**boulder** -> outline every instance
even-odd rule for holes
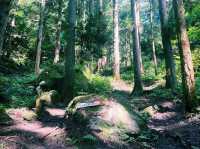
[[[72,121],[74,116],[75,118],[75,124],[80,123],[80,125],[87,124],[87,127],[89,127],[91,131],[98,132],[99,136],[98,137],[104,136],[103,139],[107,139],[109,140],[111,136],[115,136],[117,138],[121,135],[131,134],[135,134],[139,133],[140,129],[140,124],[141,124],[139,115],[131,113],[121,104],[115,100],[111,99],[106,99],[98,96],[92,95],[89,95],[85,96],[79,96],[75,98],[72,100],[67,108],[67,112],[68,118],[72,117]]]
[[[51,66],[46,68],[47,69],[42,70],[36,81],[37,86],[36,89],[39,94],[43,93],[41,92],[46,92],[51,90],[55,90],[59,92],[60,94],[62,93],[62,89],[64,80],[64,65],[62,64],[55,64]],[[84,67],[80,66],[76,66],[75,71],[75,91],[78,92],[85,92],[88,90],[89,82],[87,78],[84,73]]]

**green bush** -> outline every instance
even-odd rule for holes
[[[196,78],[196,92],[199,100],[200,98],[200,76]]]
[[[200,71],[200,48],[196,48],[192,53],[193,59],[194,68],[196,71]]]
[[[111,83],[109,78],[103,77],[97,74],[93,75],[92,75],[91,79],[90,77],[89,86],[89,92],[101,93],[106,92],[112,91],[111,90]]]
[[[97,74],[93,74],[92,70],[90,68],[83,65],[76,65],[75,68],[75,85],[74,87],[76,95],[78,95],[84,93],[93,93],[109,91],[111,90],[110,79],[101,76]],[[53,65],[48,67],[43,70],[37,79],[37,84],[39,84],[39,82],[44,81],[46,84],[46,88],[48,88],[44,91],[55,90],[57,90],[60,94],[61,92],[62,87],[64,72],[64,65],[60,64],[56,64],[58,65]]]

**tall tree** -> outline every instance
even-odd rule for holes
[[[161,30],[162,40],[164,51],[165,56],[166,74],[166,87],[169,88],[171,88],[173,92],[176,86],[176,78],[175,65],[173,57],[173,52],[170,37],[169,21],[169,17],[168,10],[167,0],[159,0],[159,9],[161,24]]]
[[[97,3],[97,11],[98,21],[97,19],[98,22],[97,29],[99,33],[101,33],[103,29],[102,30],[103,24],[103,1],[102,0],[98,0]],[[98,57],[102,57],[102,44],[99,42],[97,42],[97,49]]]
[[[76,17],[76,9],[77,5],[76,4],[76,0],[69,0],[68,6],[68,10],[67,25],[68,25],[67,30],[67,35],[68,33],[67,40],[67,44],[65,50],[65,69],[64,82],[63,93],[63,97],[65,101],[65,103],[67,103],[71,100],[73,99],[74,93],[74,78],[75,74],[74,70],[75,64],[75,35]]]
[[[141,42],[141,35],[140,30],[141,26],[140,13],[141,6],[140,3],[142,1],[138,1],[137,4],[137,8],[135,13],[136,13],[138,20],[137,19],[138,23],[138,25],[139,31],[138,29],[139,42]],[[143,64],[142,55],[141,44],[139,44],[140,48],[139,46],[139,52],[138,50],[139,54],[140,64],[140,69],[141,73],[144,73],[144,69]]]
[[[196,98],[195,93],[195,85],[194,70],[193,66],[191,53],[189,40],[188,37],[186,26],[185,15],[184,5],[183,0],[173,0],[173,4],[175,12],[176,19],[177,25],[177,29],[179,45],[179,51],[181,60],[182,76],[183,89],[184,97],[185,107],[187,111],[191,111],[192,108]]]
[[[119,0],[113,0],[113,17],[114,31],[114,35],[113,40],[114,40],[113,44],[114,42],[113,48],[114,46],[114,53],[113,58],[114,56],[113,71],[114,79],[119,80],[120,78],[120,55],[119,46],[120,42],[119,35]]]
[[[89,6],[89,14],[90,16],[94,16],[94,7],[95,3],[94,5],[94,0],[89,0],[89,4],[88,2]]]
[[[4,36],[6,29],[6,25],[7,27],[9,13],[12,1],[13,0],[0,0],[0,54],[1,56],[3,45],[4,40]]]
[[[41,55],[43,35],[44,22],[45,8],[45,4],[46,4],[45,0],[41,0],[40,3],[40,17],[38,29],[37,44],[37,49],[36,58],[35,71],[36,75],[39,75],[40,71],[40,67]]]
[[[61,32],[62,18],[62,0],[59,0],[58,2],[58,6],[57,13],[58,11],[57,22],[56,37],[56,42],[55,53],[54,62],[55,64],[59,62],[60,56],[61,43],[60,36]]]
[[[154,8],[153,10],[154,0],[149,0],[150,8],[150,17],[151,31],[151,37],[150,37],[152,49],[152,55],[154,64],[155,74],[157,75],[158,72],[157,67],[157,62],[156,51],[155,47],[154,32],[154,18],[153,20],[154,16],[154,12],[153,14],[154,10],[153,12]]]
[[[141,94],[143,91],[143,87],[141,71],[140,54],[140,45],[139,28],[140,27],[139,20],[139,15],[137,15],[137,11],[139,11],[139,6],[138,4],[139,0],[131,0],[131,5],[132,19],[132,23],[134,27],[133,32],[134,42],[133,40],[134,45],[133,50],[134,68],[134,88],[132,94]]]

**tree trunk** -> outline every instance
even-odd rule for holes
[[[150,17],[151,31],[151,38],[150,36],[151,39],[152,53],[153,60],[155,72],[155,76],[156,75],[158,74],[157,65],[157,60],[156,53],[155,44],[154,35],[154,31],[153,16],[153,0],[149,0],[150,8]]]
[[[56,38],[56,42],[55,53],[54,62],[55,64],[59,62],[60,56],[61,43],[60,36],[61,32],[62,18],[62,0],[59,0],[58,3],[59,7],[58,5],[58,12],[57,25]]]
[[[68,14],[67,21],[68,27],[67,34],[68,32],[67,41],[67,45],[65,49],[65,71],[64,80],[63,95],[63,99],[64,99],[66,104],[70,102],[73,99],[74,95],[74,79],[75,73],[74,69],[75,65],[75,35],[76,17],[76,0],[69,0],[68,7]]]
[[[125,55],[124,62],[125,66],[123,66],[127,68],[128,66],[128,62],[129,58],[128,60],[129,56],[129,55],[128,51],[129,53],[128,45],[128,31],[126,31],[125,34],[125,51],[124,49]]]
[[[140,17],[140,1],[138,1],[137,4],[137,8],[135,14],[136,12],[137,17],[135,18],[138,18],[138,30],[139,42],[141,43],[141,37],[140,28],[141,24]],[[143,64],[142,55],[141,44],[138,45],[141,47],[139,47],[139,51],[137,52],[139,52],[140,66],[140,70],[143,75],[144,71],[144,67]]]
[[[0,57],[2,53],[3,44],[4,40],[4,36],[6,29],[8,21],[9,13],[12,1],[13,0],[1,0],[0,3]]]
[[[131,44],[130,41],[131,40],[130,37],[131,37],[130,30],[127,30],[125,34],[125,47],[126,51],[125,49],[126,54],[125,55],[125,67],[127,67],[127,68],[131,66],[132,62],[131,57],[132,59],[132,54],[131,56],[132,51],[130,45]]]
[[[185,107],[187,111],[191,112],[193,105],[194,107],[196,97],[195,94],[195,85],[194,70],[193,66],[191,53],[189,40],[188,37],[186,26],[186,22],[184,17],[185,13],[184,7],[183,0],[173,0],[173,2],[176,18],[177,25],[177,29],[179,44],[179,51],[181,60],[182,76],[183,90]]]
[[[103,27],[102,23],[103,19],[103,1],[101,0],[99,0],[97,1],[98,5],[97,7],[98,11],[97,9],[98,15],[98,32],[101,33],[102,31],[102,27]],[[101,58],[103,56],[102,53],[102,47],[101,43],[97,42],[97,49],[98,47],[97,52],[98,58]]]
[[[41,55],[41,51],[43,36],[44,21],[45,5],[45,0],[41,0],[40,5],[40,14],[39,27],[38,31],[37,44],[37,51],[36,58],[35,71],[36,75],[39,75],[40,73],[40,67]]]
[[[167,7],[167,0],[159,0],[159,9],[161,24],[161,30],[162,40],[164,51],[165,56],[166,74],[166,88],[171,88],[173,92],[174,91],[176,87],[176,78],[175,65],[173,57],[173,52],[170,37],[169,23],[169,19]]]
[[[139,68],[141,68],[140,57],[140,47],[139,30],[139,19],[137,14],[138,8],[139,10],[138,6],[138,2],[140,1],[136,0],[131,0],[131,6],[132,16],[132,20],[134,28],[133,32],[134,42],[133,40],[134,44],[133,51],[134,69],[134,88],[132,94],[141,94],[143,91],[143,85],[141,77],[142,77],[141,73],[141,69]]]
[[[89,0],[89,12],[90,16],[92,16],[93,18],[94,14],[94,7],[95,3],[94,5],[94,0]]]
[[[114,62],[113,71],[114,79],[116,80],[120,80],[120,58],[119,43],[120,42],[119,35],[119,0],[113,0],[113,16],[114,32],[114,38],[113,36],[114,43],[113,48],[114,46]]]

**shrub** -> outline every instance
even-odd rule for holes
[[[110,79],[105,77],[103,77],[97,74],[93,75],[92,75],[91,79],[90,77],[89,86],[89,92],[101,93],[106,92],[112,91],[111,90],[111,86]]]

